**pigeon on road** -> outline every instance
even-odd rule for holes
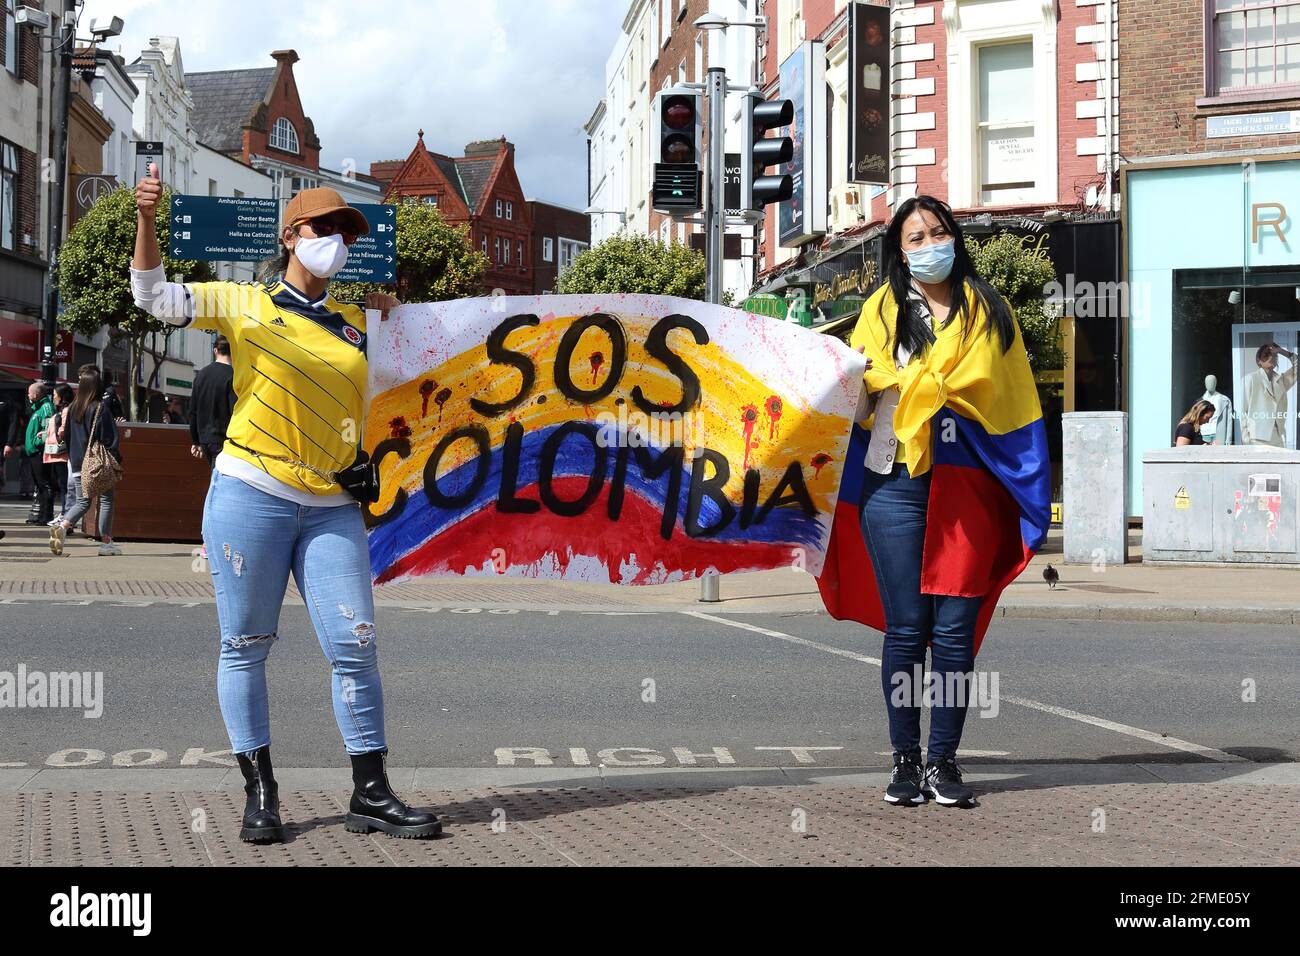
[[[1059,573],[1049,562],[1043,572],[1043,579],[1048,583],[1049,589],[1054,589],[1059,581]]]

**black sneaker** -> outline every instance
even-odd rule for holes
[[[924,796],[934,800],[941,805],[968,808],[975,806],[975,800],[973,792],[963,784],[961,771],[955,759],[951,757],[941,757],[928,763],[925,769],[921,790]]]
[[[912,806],[923,804],[926,799],[921,790],[922,776],[922,766],[920,753],[907,754],[895,753],[893,757],[894,764],[890,782],[884,796],[885,801],[895,805]]]

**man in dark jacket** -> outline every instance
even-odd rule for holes
[[[192,440],[191,455],[205,458],[211,468],[223,445],[236,398],[233,388],[233,370],[231,365],[229,341],[219,334],[214,343],[214,362],[200,370],[196,376],[192,392],[190,430]]]
[[[26,520],[26,524],[47,524],[53,517],[53,499],[48,467],[44,463],[44,427],[53,413],[53,405],[45,385],[39,382],[33,382],[28,389],[29,404],[25,415],[13,417],[7,441],[6,454],[16,452],[26,459],[31,469],[36,488],[36,492],[32,510]]]

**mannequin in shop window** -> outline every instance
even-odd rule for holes
[[[1233,444],[1232,423],[1232,404],[1231,399],[1217,391],[1217,377],[1211,374],[1206,376],[1204,381],[1206,390],[1202,397],[1204,401],[1210,402],[1214,407],[1214,414],[1207,423],[1201,426],[1201,433],[1204,444],[1223,445]]]

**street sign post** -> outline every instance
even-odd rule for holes
[[[179,195],[174,197],[171,204],[169,253],[173,258],[212,261],[261,261],[277,254],[279,232],[278,203],[272,199]],[[340,281],[392,284],[396,278],[396,206],[384,204],[353,204],[370,222],[370,233],[360,237],[350,246],[347,264],[333,279]]]
[[[148,177],[148,167],[151,162],[157,164],[161,176],[162,172],[163,144],[160,142],[139,141],[135,142],[136,150],[136,182],[129,185],[133,188],[142,179]]]

